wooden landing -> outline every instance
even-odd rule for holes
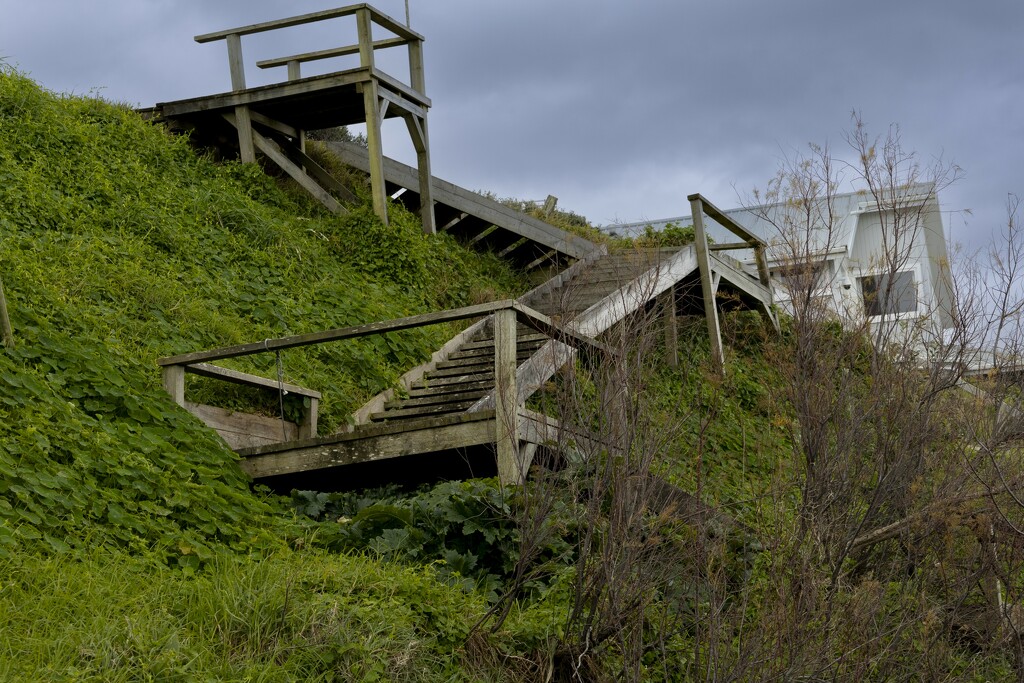
[[[406,109],[414,107],[424,111],[432,105],[428,98],[375,68],[356,68],[324,75],[242,90],[158,104],[146,112],[155,120],[179,129],[193,130],[204,139],[217,140],[219,147],[228,144],[237,145],[237,134],[234,127],[224,119],[223,114],[233,112],[238,106],[247,106],[254,115],[254,122],[273,128],[286,127],[285,133],[364,123],[366,119],[362,87],[375,79],[384,84],[394,97],[401,98]],[[402,117],[402,109],[388,107],[383,118]]]
[[[564,265],[573,260],[598,252],[598,246],[584,238],[558,228],[532,216],[507,207],[476,192],[471,191],[434,176],[431,183],[437,227],[480,249],[492,251],[525,270],[554,265]],[[420,206],[418,169],[386,157],[383,161],[384,176],[387,183],[387,193],[414,211]],[[344,163],[365,173],[371,172],[368,149],[352,143],[334,142],[326,145]]]

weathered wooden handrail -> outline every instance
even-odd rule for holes
[[[412,89],[422,94],[425,89],[424,82],[422,48],[423,36],[366,3],[353,5],[199,35],[193,39],[200,44],[224,39],[227,43],[229,66],[233,91],[240,91],[246,88],[241,42],[242,36],[350,16],[356,16],[358,40],[357,44],[258,62],[260,68],[287,65],[289,81],[301,78],[301,62],[359,53],[361,68],[374,68],[373,52],[377,49],[406,45],[409,49],[410,77]],[[399,36],[375,42],[372,35],[373,23]]]
[[[354,15],[360,10],[367,10],[373,22],[385,29],[407,40],[423,41],[425,37],[367,3],[359,3],[352,5],[300,15],[283,19],[270,21],[198,35],[193,38],[198,43],[205,43],[225,39],[232,35],[242,36]]]
[[[303,63],[351,55],[359,53],[361,47],[357,44],[329,49],[298,54],[285,57],[263,60],[256,62],[257,68],[266,69],[287,66],[291,63]],[[377,50],[406,45],[409,41],[403,38],[393,38],[372,42],[372,49]]]
[[[548,317],[516,301],[509,299],[454,309],[349,327],[285,337],[162,358],[157,361],[160,366],[189,365],[335,341],[404,330],[434,324],[457,321],[486,316],[505,309],[514,310],[519,321],[553,338],[608,354],[614,353],[607,346],[591,338],[559,326]]]
[[[519,396],[516,377],[517,361],[516,323],[520,322],[552,338],[584,350],[614,356],[613,350],[588,336],[562,327],[543,314],[514,300],[502,300],[496,302],[309,334],[297,335],[159,359],[158,363],[163,369],[163,386],[175,402],[193,412],[219,431],[225,439],[242,439],[232,444],[247,443],[254,438],[267,441],[274,427],[267,418],[230,412],[208,406],[190,405],[185,400],[185,374],[189,373],[260,388],[304,396],[310,400],[304,423],[294,425],[291,437],[282,417],[281,440],[312,438],[316,436],[319,392],[257,376],[211,365],[205,362],[392,332],[429,325],[493,315],[495,355],[495,432],[499,475],[505,482],[521,482],[525,476],[525,462],[519,455]]]

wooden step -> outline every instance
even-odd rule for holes
[[[546,335],[535,332],[533,328],[525,327],[530,332],[523,334],[519,334],[517,329],[517,342],[522,343],[528,343],[536,341],[544,342],[549,339]],[[482,348],[488,346],[493,347],[494,343],[492,334],[462,345],[459,350],[461,351],[465,350]]]
[[[430,406],[425,406],[406,409],[389,410],[379,413],[372,414],[369,419],[374,422],[385,420],[408,419],[457,412],[461,412],[472,406],[477,401],[471,400],[461,402]]]
[[[474,371],[473,368],[479,368],[481,371],[489,367],[493,368],[494,360],[493,352],[488,356],[476,356],[448,361],[438,361],[435,366],[436,370],[432,371],[456,369],[462,368],[467,372]],[[534,350],[528,349],[520,349],[517,353],[517,361],[522,362],[533,356]]]
[[[463,393],[480,390],[489,391],[494,388],[494,383],[493,378],[489,379],[445,384],[437,384],[433,383],[429,386],[424,388],[413,388],[408,391],[408,398],[424,398],[438,396],[455,393]]]
[[[448,356],[449,361],[467,358],[480,357],[488,357],[493,358],[494,352],[494,348],[493,343],[487,346],[482,346],[470,349],[460,350]],[[518,341],[517,346],[520,354],[539,348],[542,346],[547,337],[535,341],[525,342]]]
[[[494,368],[493,364],[482,364],[463,367],[447,368],[435,370],[426,373],[426,378],[430,381],[435,381],[441,379],[475,375],[486,375],[493,376],[493,372]]]
[[[415,382],[412,386],[413,389],[422,389],[434,387],[453,385],[483,381],[487,381],[494,382],[493,367],[490,372],[474,373],[469,373],[461,375],[441,376],[436,377],[429,374],[422,380]]]
[[[385,409],[407,408],[458,402],[469,400],[477,400],[487,395],[493,386],[489,384],[485,387],[470,391],[436,394],[413,398],[406,398],[385,402]]]

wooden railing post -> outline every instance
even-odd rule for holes
[[[298,438],[303,440],[317,437],[318,421],[318,408],[319,400],[315,398],[309,398],[309,406],[303,419],[302,423],[299,424]]]
[[[302,79],[301,68],[301,62],[296,59],[287,62],[287,72],[289,81],[296,81]],[[307,150],[306,141],[306,132],[299,129],[297,141],[299,148],[305,154]],[[307,170],[303,166],[303,171]]]
[[[410,68],[410,84],[415,90],[421,94],[425,94],[426,90],[425,85],[425,73],[422,48],[422,42],[418,40],[411,40],[408,44],[408,48]]]
[[[5,347],[13,350],[15,343],[13,332],[9,317],[6,298],[3,287],[2,280],[0,280],[0,336]]]
[[[170,395],[173,401],[180,406],[185,406],[185,366],[181,365],[169,365],[162,368],[162,379],[163,387]]]
[[[709,337],[713,368],[716,373],[720,375],[724,374],[724,355],[721,337],[716,300],[716,285],[712,273],[706,232],[703,219],[704,211],[703,202],[699,195],[690,196],[691,212],[695,233],[695,248],[698,262],[706,320]]]
[[[420,201],[420,213],[422,229],[425,234],[431,235],[436,233],[436,224],[433,206],[432,178],[426,117],[420,118],[414,114],[410,113],[404,116],[412,140],[417,154],[417,160]]]
[[[669,367],[677,368],[679,364],[678,335],[678,324],[676,306],[675,286],[671,286],[662,296],[662,304],[664,319],[664,326],[665,336],[664,340],[666,361]]]
[[[516,381],[517,359],[516,314],[512,308],[497,310],[493,317],[495,352],[495,405],[497,462],[499,477],[503,484],[521,484],[526,475],[522,470],[519,453],[518,396]]]
[[[770,273],[767,262],[764,244],[760,243],[753,244],[760,283],[764,286],[770,288]]]

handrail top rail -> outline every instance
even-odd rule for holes
[[[397,331],[446,322],[451,322],[489,315],[502,310],[514,310],[520,321],[551,337],[569,341],[614,356],[614,351],[591,337],[560,326],[545,315],[513,299],[506,299],[492,302],[349,327],[285,337],[162,358],[156,360],[159,366],[189,365],[286,349]]]
[[[302,63],[350,55],[359,53],[360,45],[350,45],[341,47],[303,53],[277,58],[261,60],[255,63],[257,67],[263,69],[285,66],[292,62]],[[400,46],[408,44],[409,40],[405,38],[393,38],[373,42],[371,46],[374,50]]]
[[[270,21],[198,35],[193,38],[198,43],[205,43],[225,39],[232,35],[242,36],[353,15],[362,10],[368,10],[373,21],[382,27],[408,41],[423,41],[425,37],[367,3],[359,3],[333,9],[319,11],[282,19]]]
[[[705,213],[716,221],[724,228],[728,230],[741,239],[748,243],[750,247],[767,247],[767,243],[761,238],[755,235],[740,225],[721,210],[706,198],[698,192],[687,196],[688,202],[699,201],[701,204]]]

